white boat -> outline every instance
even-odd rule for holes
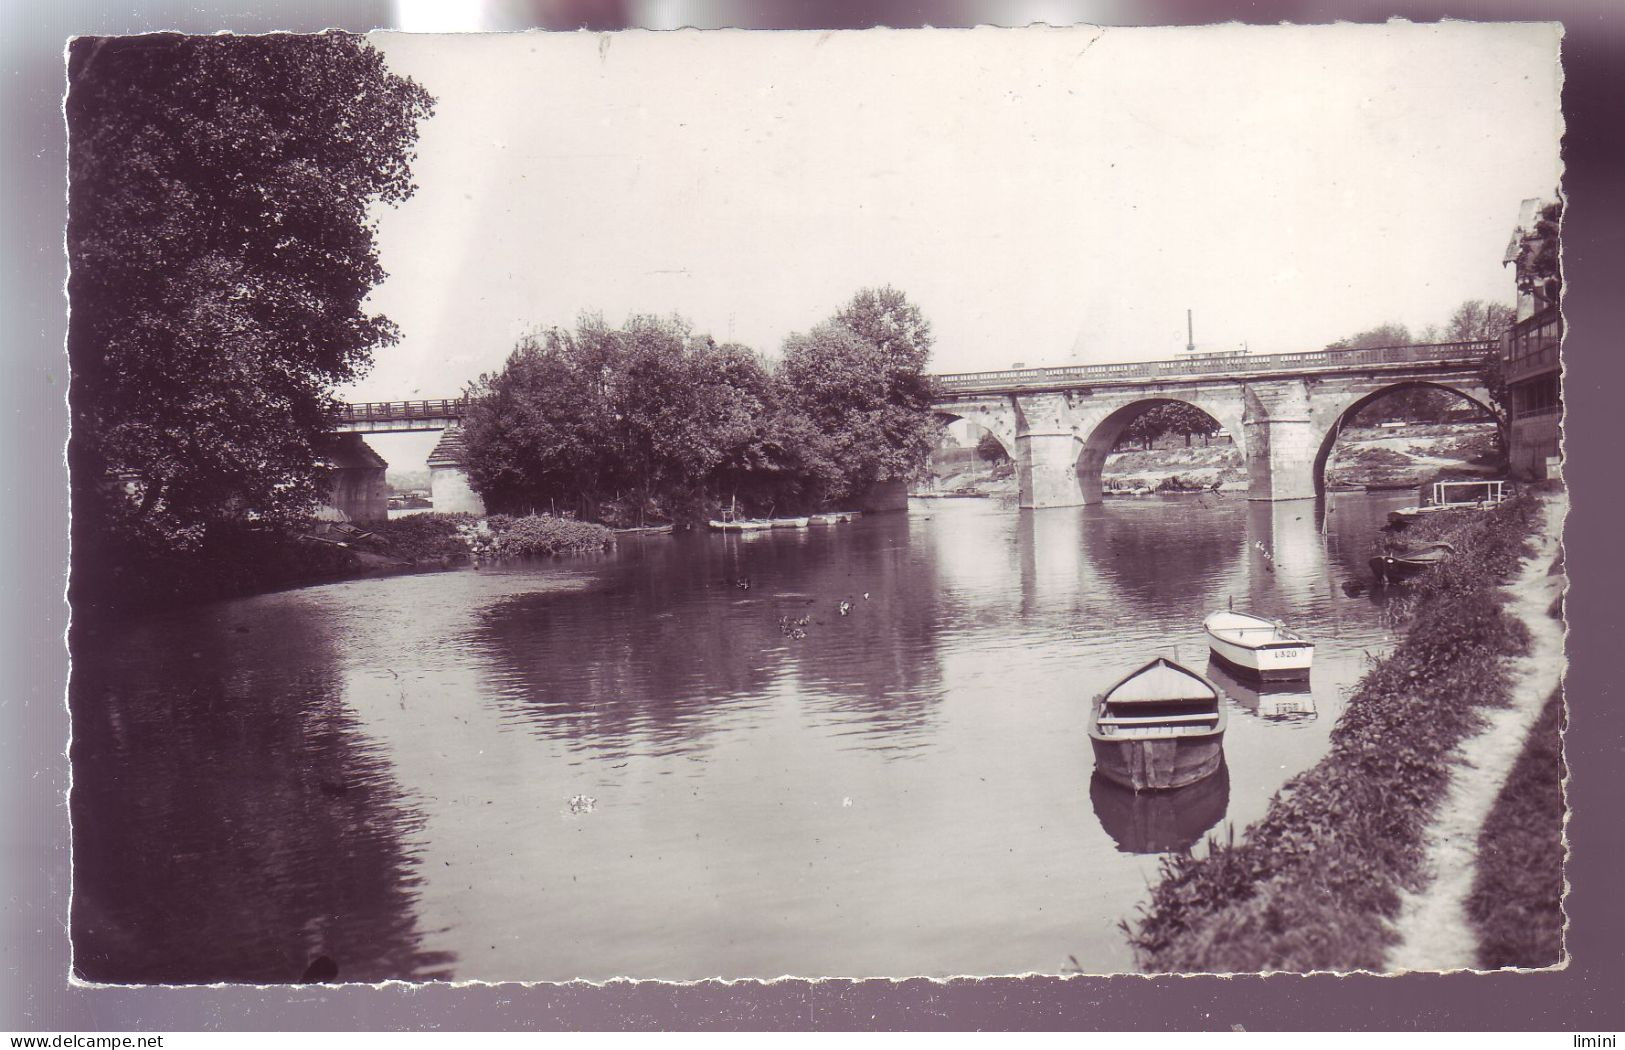
[[[1263,678],[1305,678],[1310,674],[1315,645],[1279,621],[1244,613],[1221,611],[1208,615],[1203,624],[1212,654],[1235,668]]]

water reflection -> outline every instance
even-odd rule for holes
[[[1357,504],[1339,505],[1320,532],[1309,503],[1262,509],[1212,496],[1128,501],[1034,513],[969,499],[827,529],[633,538],[608,555],[330,585],[237,601],[74,639],[75,944],[83,973],[100,980],[295,980],[316,953],[338,960],[341,980],[431,976],[499,980],[1001,973],[1059,969],[1071,954],[1106,972],[1132,962],[1116,924],[1142,896],[1159,852],[1186,848],[1222,819],[1244,827],[1288,778],[1317,761],[1367,657],[1389,641],[1376,603],[1345,596],[1342,551],[1370,542]],[[1230,599],[1264,604],[1320,643],[1309,704],[1320,717],[1294,720],[1262,691],[1229,721],[1225,773],[1170,796],[1136,799],[1091,786],[1086,699],[1156,652],[1206,658],[1201,618]],[[800,639],[780,627],[807,618]]]
[[[1243,501],[1210,495],[1110,502],[1085,508],[1082,517],[1082,543],[1098,575],[1121,593],[1120,615],[1142,604],[1163,605],[1170,600],[1170,582],[1179,581],[1177,596],[1197,602],[1210,601],[1214,584],[1231,576],[1244,552],[1237,525],[1248,504]]]
[[[1135,854],[1156,854],[1187,851],[1223,819],[1229,805],[1230,777],[1228,765],[1221,762],[1218,772],[1198,782],[1176,790],[1136,792],[1113,782],[1098,773],[1090,780],[1090,801],[1101,824],[1121,852]]]
[[[1233,670],[1223,662],[1211,657],[1207,667],[1207,674],[1241,709],[1256,717],[1272,722],[1293,723],[1313,721],[1317,716],[1310,680],[1266,682]]]
[[[76,972],[92,981],[158,983],[297,981],[312,959],[325,954],[338,963],[338,980],[431,979],[448,975],[454,955],[423,950],[415,916],[419,879],[415,858],[403,844],[422,821],[391,775],[388,757],[368,741],[340,700],[331,635],[319,616],[262,618],[225,614],[211,621],[158,622],[106,638],[90,627],[75,630],[72,691],[74,859],[73,935]]]
[[[516,723],[579,748],[620,753],[682,754],[705,749],[709,737],[778,694],[795,694],[814,716],[836,720],[888,750],[906,749],[909,738],[927,725],[941,693],[941,670],[936,658],[937,593],[933,550],[911,541],[906,515],[866,521],[862,528],[789,530],[721,536],[700,534],[642,543],[581,592],[516,594],[481,611],[466,643],[485,660],[492,697]]]

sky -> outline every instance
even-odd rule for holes
[[[862,287],[890,284],[906,292],[934,325],[934,372],[1164,358],[1185,350],[1188,308],[1198,349],[1308,350],[1387,321],[1441,325],[1464,299],[1513,300],[1512,274],[1500,264],[1523,198],[1551,196],[1560,180],[1559,29],[1546,24],[1388,24],[1384,26],[1004,29],[807,33],[373,34],[391,69],[420,81],[439,101],[421,130],[412,200],[376,211],[385,280],[370,303],[402,327],[402,342],[379,352],[372,373],[345,393],[357,401],[453,396],[480,373],[499,368],[520,335],[597,311],[614,324],[635,313],[681,314],[699,331],[775,354],[787,336],[823,321]]]

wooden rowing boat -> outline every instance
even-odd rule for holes
[[[1092,702],[1087,725],[1098,773],[1134,791],[1173,789],[1194,783],[1214,773],[1222,763],[1226,713],[1223,693],[1211,680],[1183,665],[1160,656],[1122,678]]]
[[[1454,547],[1447,542],[1440,541],[1370,558],[1370,567],[1377,578],[1385,582],[1400,582],[1417,576],[1454,553]]]

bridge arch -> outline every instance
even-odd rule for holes
[[[1364,409],[1387,396],[1406,389],[1426,388],[1439,390],[1477,406],[1493,419],[1498,419],[1487,390],[1481,383],[1447,383],[1429,380],[1405,379],[1353,394],[1315,411],[1314,420],[1318,434],[1318,447],[1312,466],[1314,490],[1317,497],[1325,493],[1325,472],[1343,428]]]
[[[1090,504],[1102,501],[1102,473],[1106,461],[1127,428],[1144,413],[1161,404],[1185,404],[1210,417],[1231,440],[1245,468],[1249,468],[1243,421],[1245,407],[1239,398],[1231,402],[1222,402],[1202,397],[1180,397],[1158,392],[1136,398],[1107,411],[1079,434],[1082,443],[1076,464],[1077,480],[1084,503]]]
[[[1017,459],[1020,452],[1017,440],[1017,422],[1013,411],[1007,403],[995,405],[969,404],[962,405],[940,406],[934,409],[935,417],[944,424],[962,420],[993,435],[1013,462]]]

